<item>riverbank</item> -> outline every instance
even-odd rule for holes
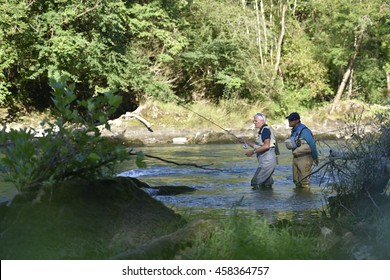
[[[197,103],[189,107],[153,101],[149,101],[139,106],[134,112],[125,114],[116,119],[110,120],[111,130],[100,127],[103,136],[120,139],[129,146],[139,146],[161,144],[188,144],[237,143],[237,137],[253,138],[257,132],[254,128],[252,123],[253,115],[258,111],[267,111],[258,104],[250,105],[246,104],[226,105],[218,105],[202,102]],[[390,106],[369,105],[354,101],[344,101],[336,108],[334,112],[330,113],[330,105],[314,109],[310,111],[300,112],[302,122],[310,128],[317,140],[326,139],[341,139],[354,133],[356,126],[363,128],[367,131],[374,131],[370,124],[375,114],[382,111],[390,110]],[[35,130],[38,136],[43,133],[44,128],[39,124],[45,119],[50,118],[49,113],[26,113],[10,120],[6,109],[1,109],[0,114],[2,121],[1,128],[12,129],[22,129],[31,128]],[[280,142],[287,138],[290,132],[287,121],[283,117],[275,118],[269,117],[267,122],[274,130]]]
[[[130,144],[141,145],[166,144],[201,144],[224,143],[237,143],[237,137],[253,138],[256,134],[252,121],[258,106],[247,106],[244,111],[241,106],[235,111],[227,107],[219,108],[215,105],[205,104],[198,104],[188,109],[170,104],[168,105],[156,102],[149,102],[140,106],[134,113],[146,122],[142,123],[139,119],[124,115],[111,121],[111,132],[102,128],[102,134],[109,137],[119,137]],[[353,101],[347,101],[340,104],[331,115],[329,112],[331,105],[300,113],[302,122],[310,128],[317,140],[328,139],[342,139],[356,133],[356,127],[364,128],[365,132],[373,132],[374,128],[370,125],[376,113],[390,109],[382,106],[370,106]],[[270,117],[267,122],[274,130],[280,142],[289,137],[291,129],[284,117],[274,119]]]

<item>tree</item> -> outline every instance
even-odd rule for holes
[[[23,102],[25,106],[32,105],[45,107],[49,105],[50,89],[47,85],[49,77],[58,71],[68,76],[78,84],[80,98],[91,96],[104,92],[110,88],[117,88],[121,94],[129,97],[132,101],[148,96],[158,96],[171,91],[171,84],[168,80],[169,76],[165,74],[173,62],[174,58],[187,43],[177,30],[176,22],[170,15],[174,5],[172,1],[151,1],[143,4],[131,3],[127,1],[99,0],[75,1],[0,1],[0,7],[4,14],[0,21],[0,74],[0,101],[8,97],[8,105],[13,101]]]
[[[359,98],[369,102],[374,102],[380,99],[375,97],[382,94],[377,92],[381,87],[385,93],[386,77],[386,71],[383,61],[388,60],[389,54],[389,47],[383,48],[383,43],[388,33],[389,22],[385,20],[389,12],[389,7],[380,0],[368,1],[321,1],[310,2],[310,13],[305,22],[307,33],[311,36],[314,43],[317,47],[317,59],[326,64],[329,70],[329,80],[333,89],[336,93],[333,107],[336,106],[342,95],[353,70],[354,76],[352,85],[355,98]],[[374,71],[375,77],[372,76]]]

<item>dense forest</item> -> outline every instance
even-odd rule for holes
[[[184,100],[191,101],[206,99],[216,103],[224,99],[256,101],[265,102],[273,115],[281,115],[296,107],[312,108],[325,103],[337,104],[342,98],[353,98],[368,103],[390,104],[390,4],[386,1],[378,0],[139,0],[1,0],[0,35],[0,105],[7,108],[45,109],[51,106],[49,79],[65,77],[76,83],[77,98],[83,99],[97,96],[115,89],[124,99],[123,110],[130,110],[144,100],[152,98],[164,101]]]

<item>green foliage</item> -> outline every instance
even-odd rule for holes
[[[79,1],[22,1],[11,0],[0,2],[0,8],[3,14],[0,21],[0,104],[7,105],[18,103],[46,108],[50,106],[48,79],[57,72],[65,74],[78,85],[77,100],[82,100],[115,88],[126,100],[135,103],[148,98],[172,101],[172,96],[177,95],[186,100],[208,99],[217,102],[233,98],[266,103],[273,107],[272,112],[281,112],[287,107],[298,91],[300,101],[293,110],[299,110],[332,100],[349,60],[354,53],[356,40],[362,36],[363,40],[354,65],[352,97],[368,102],[388,103],[388,96],[386,75],[389,71],[389,7],[380,0],[366,1],[333,0],[299,1],[287,7],[285,22],[285,35],[281,50],[280,65],[276,67],[277,46],[281,30],[281,6],[263,0],[265,10],[256,10],[253,2],[224,0],[214,1],[157,0],[143,1],[97,1],[93,0]]]
[[[200,1],[192,4],[191,9],[190,25],[186,26],[185,33],[190,43],[188,47],[181,55],[180,66],[185,71],[180,82],[184,87],[178,92],[183,95],[187,95],[186,91],[191,91],[196,99],[202,97],[214,100],[236,98],[252,98],[258,95],[258,87],[268,83],[262,73],[262,68],[256,56],[257,49],[255,36],[253,32],[254,18],[248,18],[240,3],[221,1]],[[251,32],[248,36],[245,24],[249,24]]]
[[[286,92],[288,101],[282,103],[291,105],[291,101],[296,100],[294,106],[301,104],[305,107],[310,108],[319,103],[328,100],[331,93],[327,79],[327,70],[325,65],[315,59],[315,47],[309,39],[303,34],[295,36],[291,36],[288,40],[285,49],[286,53],[282,64],[283,72],[286,78],[287,88],[292,89],[292,92]]]
[[[172,89],[166,81],[170,76],[166,71],[165,64],[173,64],[174,57],[186,44],[186,40],[177,31],[176,24],[168,15],[159,1],[152,1],[148,4],[131,4],[125,1],[76,1],[71,1],[1,1],[0,6],[5,16],[0,19],[0,41],[4,42],[0,47],[0,101],[12,93],[11,100],[26,103],[42,100],[42,93],[37,89],[48,83],[48,78],[58,72],[66,74],[79,85],[78,99],[107,91],[110,88],[115,88],[134,99],[145,96],[163,96]],[[163,66],[164,70],[157,69]]]
[[[367,124],[362,124],[361,115],[351,115],[351,123],[346,130],[346,134],[350,137],[346,142],[336,144],[328,169],[331,180],[329,187],[337,195],[331,199],[330,207],[331,213],[338,214],[346,208],[351,208],[358,211],[364,210],[368,207],[355,207],[356,203],[367,197],[373,203],[372,197],[385,194],[388,183],[390,179],[390,160],[388,156],[390,153],[390,129],[389,112],[385,112],[377,115],[367,129]]]
[[[285,260],[292,259],[324,259],[324,254],[318,249],[316,237],[290,233],[287,228],[279,229],[270,227],[266,220],[262,220],[257,217],[245,215],[234,210],[232,214],[224,221],[220,227],[214,229],[211,237],[205,241],[201,240],[194,246],[194,251],[190,251],[188,258],[193,259],[216,259],[214,260],[261,259]]]
[[[38,132],[31,129],[7,131],[6,126],[1,133],[1,142],[3,146],[1,150],[1,169],[6,180],[13,182],[19,191],[23,191],[46,182],[55,182],[77,177],[90,179],[102,177],[114,174],[116,164],[130,158],[124,146],[115,144],[104,138],[100,137],[100,129],[95,125],[100,124],[109,129],[108,117],[120,106],[122,98],[111,92],[107,92],[85,100],[77,101],[74,83],[68,83],[66,78],[62,77],[55,80],[51,79],[50,85],[54,89],[52,98],[54,106],[53,113],[56,117],[55,121],[46,120],[42,122],[43,131],[37,136]]]
[[[327,66],[329,85],[335,92],[339,85],[343,74],[352,57],[356,51],[357,42],[362,39],[361,44],[357,51],[357,55],[354,66],[353,81],[354,97],[372,103],[377,102],[381,103],[386,101],[386,69],[384,63],[389,60],[390,48],[385,42],[388,37],[389,23],[388,19],[390,11],[389,6],[385,4],[381,0],[365,1],[341,1],[335,0],[325,1],[325,0],[310,2],[311,17],[304,23],[306,27],[307,33],[311,39],[316,54],[315,58]]]

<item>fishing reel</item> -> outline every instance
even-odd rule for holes
[[[247,149],[249,146],[249,145],[245,143],[242,145],[243,149]]]

